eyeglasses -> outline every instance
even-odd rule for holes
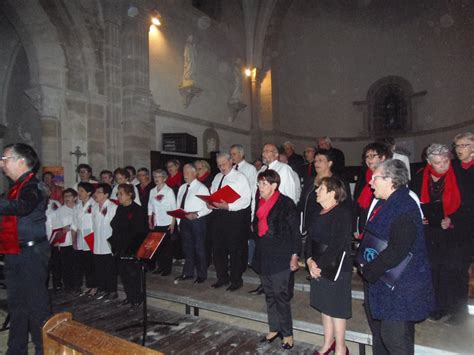
[[[387,176],[379,175],[372,175],[371,179],[372,183],[373,181],[374,183],[377,178],[381,178],[383,179],[387,178]]]
[[[459,148],[463,149],[468,147],[472,145],[470,144],[454,144],[454,148]]]
[[[16,156],[2,156],[1,159],[1,161],[5,162],[6,161],[10,159],[17,159],[20,157]]]
[[[374,158],[379,156],[379,154],[367,154],[366,156],[365,154],[365,158],[366,160],[370,160],[374,159]]]

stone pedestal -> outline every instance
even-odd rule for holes
[[[195,96],[199,96],[203,90],[195,85],[192,81],[190,82],[184,82],[184,81],[179,85],[178,90],[179,92],[182,97],[183,105],[186,109],[189,106],[192,100]]]

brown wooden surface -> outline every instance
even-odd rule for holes
[[[77,353],[81,354],[114,355],[129,355],[133,354],[140,355],[158,355],[162,353],[133,343],[119,338],[72,320],[72,315],[68,312],[62,312],[55,315],[49,319],[43,328],[43,332],[44,354],[48,355],[61,354],[70,354]]]

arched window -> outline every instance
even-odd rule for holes
[[[387,76],[375,82],[370,88],[367,95],[368,111],[369,115],[368,126],[369,133],[376,134],[401,133],[409,131],[411,127],[411,98],[413,94],[413,90],[411,85],[406,79],[396,76]]]

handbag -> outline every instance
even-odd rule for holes
[[[365,229],[363,238],[357,251],[356,257],[356,261],[358,265],[362,266],[373,261],[388,246],[388,242],[379,238],[368,230]],[[389,288],[393,290],[397,281],[403,273],[413,256],[413,255],[410,251],[407,256],[395,267],[386,271],[380,278]]]

